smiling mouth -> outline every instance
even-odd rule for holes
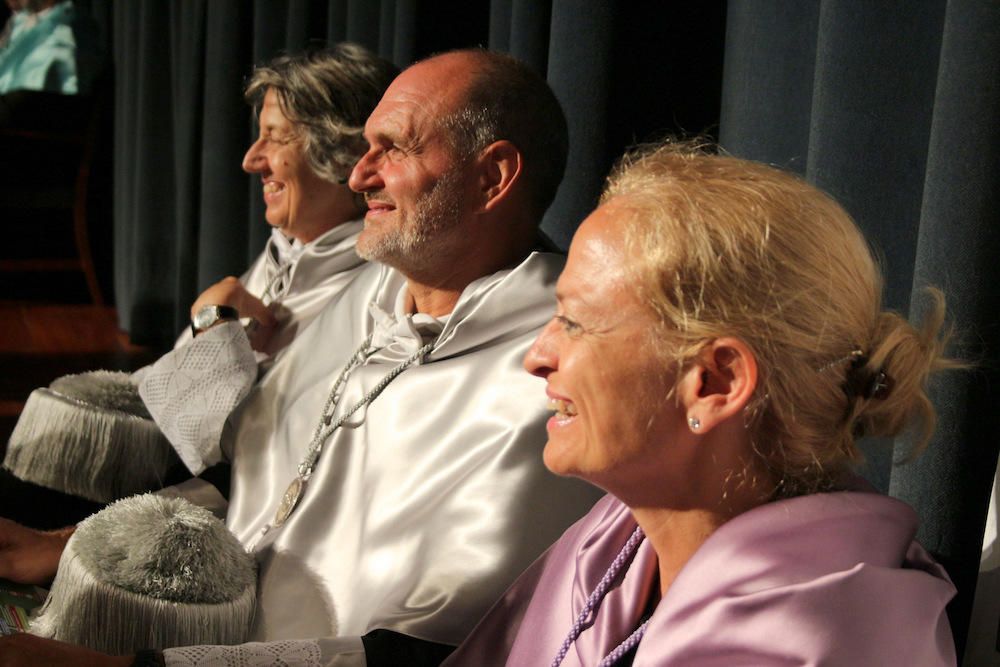
[[[273,181],[264,182],[263,188],[263,192],[265,199],[272,197],[283,191],[285,188],[283,184]]]
[[[571,402],[559,399],[550,398],[547,402],[547,408],[552,411],[556,412],[557,416],[565,418],[569,418],[577,416],[578,412],[574,404]]]
[[[368,210],[365,217],[376,215],[386,214],[394,210],[394,206],[388,203],[374,200],[370,200],[367,202],[368,206]]]

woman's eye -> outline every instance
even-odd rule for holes
[[[294,139],[293,135],[269,133],[262,137],[269,143],[276,145],[282,146],[290,144]]]

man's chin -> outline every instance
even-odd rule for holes
[[[356,245],[356,253],[363,259],[374,262],[387,263],[386,259],[392,256],[390,245],[384,237],[380,237],[374,233],[366,226],[358,238]]]
[[[355,250],[358,256],[367,261],[380,263],[395,269],[401,272],[409,278],[423,266],[419,255],[414,248],[406,248],[397,237],[381,237],[374,239],[364,239],[360,236]]]

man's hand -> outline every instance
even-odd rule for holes
[[[44,665],[52,667],[130,667],[135,656],[112,656],[94,651],[84,647],[22,633],[0,637],[0,667],[10,667],[24,665]]]
[[[70,527],[54,531],[41,531],[25,527],[7,519],[0,518],[0,577],[21,583],[45,585],[55,576],[62,553],[76,527]]]

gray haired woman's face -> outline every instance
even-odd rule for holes
[[[246,172],[260,175],[266,210],[265,217],[270,225],[282,231],[285,236],[307,243],[349,218],[354,209],[350,192],[345,186],[332,183],[318,176],[310,166],[305,152],[302,134],[297,126],[284,115],[274,89],[269,89],[265,95],[259,118],[259,137],[249,148],[241,164]]]

